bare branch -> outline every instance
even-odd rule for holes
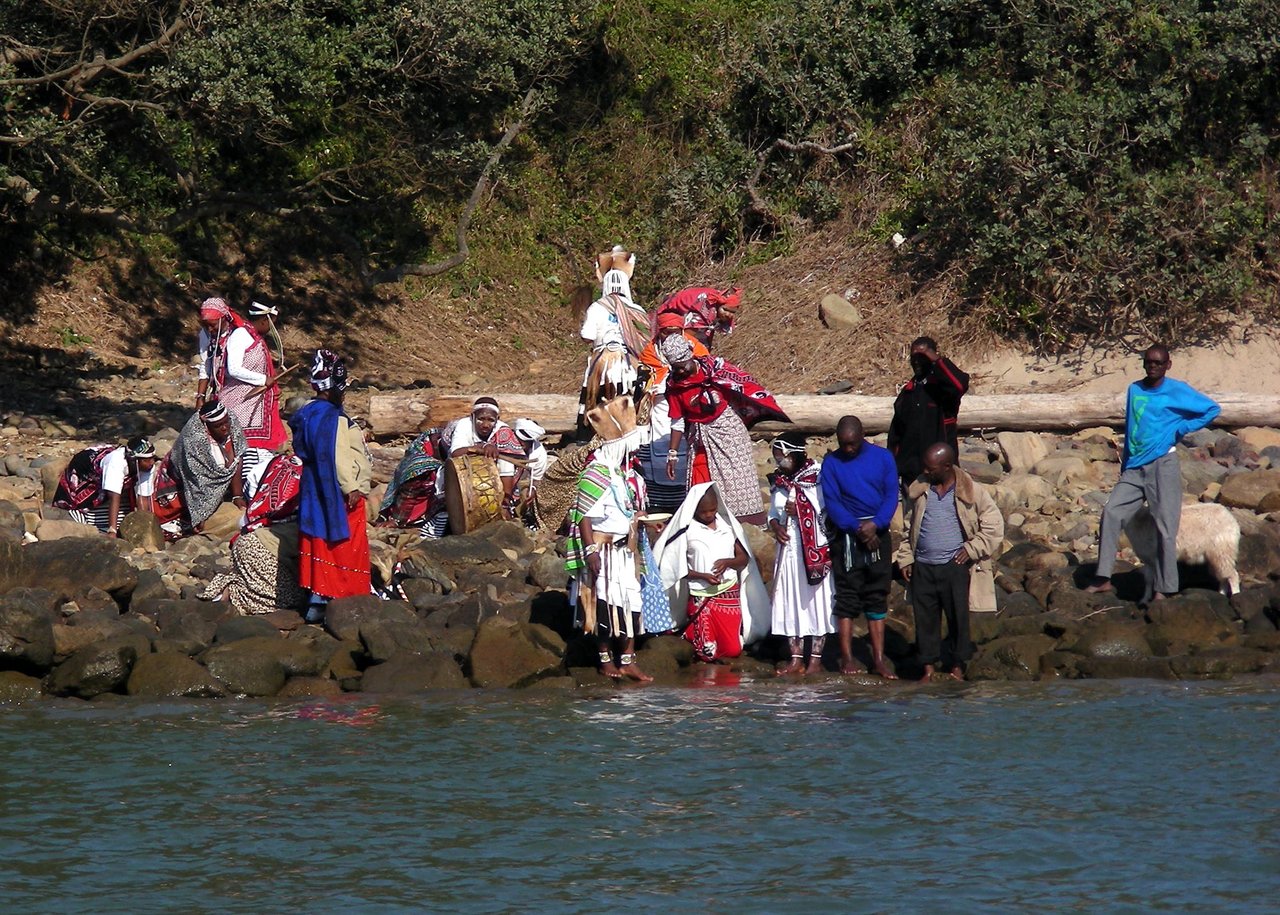
[[[856,135],[838,145],[828,146],[812,141],[793,142],[782,138],[777,138],[767,147],[757,154],[757,166],[744,186],[750,202],[748,210],[772,222],[776,222],[777,218],[769,201],[758,192],[758,184],[770,159],[777,150],[792,153],[805,152],[817,155],[835,156],[854,150],[856,146]]]
[[[368,277],[369,285],[376,285],[398,282],[408,275],[421,276],[437,276],[463,264],[470,254],[466,236],[475,212],[489,185],[491,172],[499,163],[506,150],[523,130],[537,98],[537,88],[529,88],[523,100],[518,117],[510,124],[493,149],[458,219],[455,229],[455,253],[432,263],[405,264],[375,272]]]
[[[133,48],[118,57],[107,59],[100,51],[90,62],[83,59],[59,70],[33,77],[25,77],[0,80],[0,87],[42,85],[67,79],[66,89],[70,93],[76,93],[106,70],[128,75],[122,70],[140,58],[165,47],[179,34],[189,26],[185,15],[187,4],[185,0],[180,5],[174,20],[161,34],[151,41]],[[6,51],[6,59],[13,51]],[[35,49],[22,49],[28,51]]]

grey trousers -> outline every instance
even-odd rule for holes
[[[1158,549],[1154,581],[1154,590],[1169,594],[1177,593],[1179,587],[1176,560],[1176,541],[1182,505],[1182,483],[1179,460],[1175,453],[1170,452],[1149,464],[1123,471],[1103,510],[1100,528],[1099,558],[1097,576],[1106,578],[1112,576],[1120,536],[1124,527],[1146,502],[1154,519],[1158,538]]]

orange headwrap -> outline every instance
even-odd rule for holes
[[[657,327],[659,330],[668,329],[683,329],[685,326],[685,320],[684,315],[673,312],[663,312],[658,314],[657,319]]]

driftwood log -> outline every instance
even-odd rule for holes
[[[1124,393],[1108,394],[1022,394],[965,396],[959,418],[961,428],[1018,431],[1070,430],[1098,426],[1122,427],[1124,419]],[[847,414],[858,415],[869,435],[887,430],[892,414],[893,398],[843,394],[839,395],[778,395],[778,402],[794,422],[790,427],[774,423],[762,423],[752,431],[764,435],[788,428],[816,434],[832,434],[838,419]],[[371,396],[370,420],[376,434],[382,437],[414,433],[422,424],[439,425],[469,413],[475,395],[438,393],[430,390],[378,393]],[[578,403],[577,396],[548,394],[497,394],[504,420],[528,416],[551,433],[569,433],[575,426]],[[1221,427],[1263,426],[1280,428],[1280,398],[1268,395],[1206,392],[1220,404],[1223,411],[1214,425]]]

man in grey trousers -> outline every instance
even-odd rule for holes
[[[1100,534],[1099,559],[1095,581],[1084,589],[1093,593],[1112,591],[1111,581],[1120,534],[1145,501],[1156,524],[1159,549],[1154,578],[1155,600],[1176,594],[1179,588],[1176,561],[1176,539],[1180,519],[1183,489],[1179,462],[1174,447],[1183,436],[1208,425],[1220,412],[1219,405],[1184,382],[1165,376],[1172,362],[1167,347],[1156,344],[1143,353],[1144,378],[1129,385],[1126,409],[1125,441],[1121,475],[1102,513]]]

